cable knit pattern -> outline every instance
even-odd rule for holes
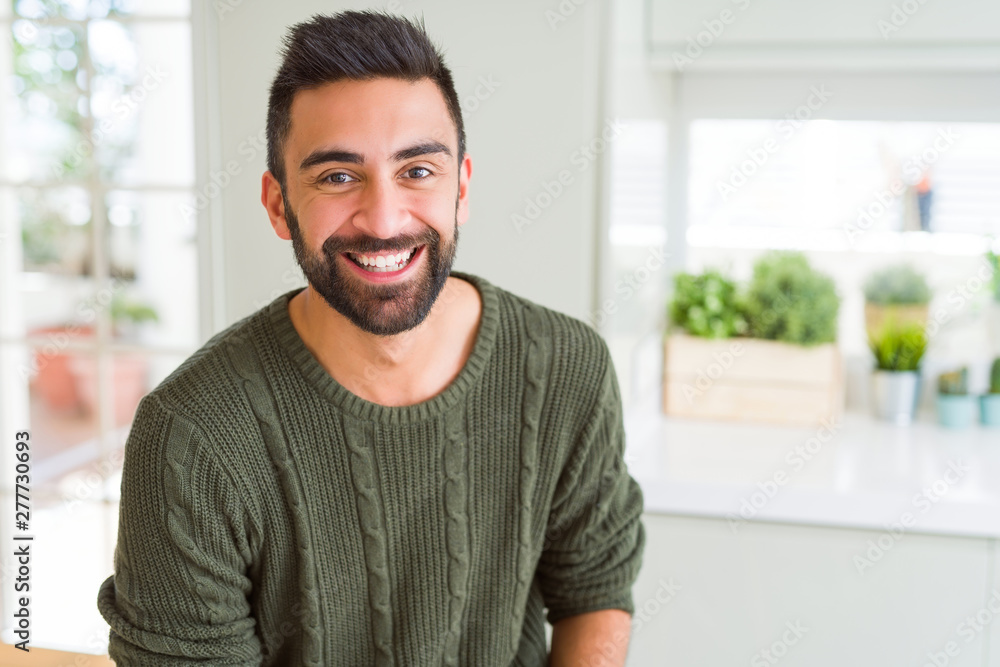
[[[644,541],[641,492],[625,466],[620,396],[606,343],[587,324],[495,287],[480,276],[451,272],[476,287],[484,305],[472,350],[459,374],[438,395],[412,406],[387,407],[366,401],[335,381],[307,347],[289,318],[288,305],[296,289],[216,335],[142,400],[126,444],[115,571],[98,589],[98,608],[111,627],[109,654],[120,665],[326,665],[540,667],[546,664],[545,623],[603,608],[633,609],[631,588],[640,567]]]
[[[547,343],[547,338],[542,331],[545,325],[539,313],[534,308],[525,308],[523,315],[527,341],[527,353],[525,357],[525,390],[523,396],[520,435],[520,462],[518,492],[519,501],[518,524],[517,586],[512,601],[513,605],[512,616],[519,628],[523,617],[525,598],[530,585],[534,567],[534,551],[532,541],[532,521],[533,495],[536,473],[536,450],[538,446],[540,415],[544,398],[545,378],[547,374],[546,362],[550,354]],[[516,652],[520,641],[520,632],[511,634],[512,650]]]
[[[277,427],[280,423],[277,406],[258,358],[251,353],[250,342],[242,336],[234,335],[226,341],[224,349],[233,370],[241,382],[242,392],[248,400],[271,460],[276,467],[283,494],[290,505],[293,517],[304,518],[305,499],[298,468],[284,439],[284,433]],[[302,649],[303,664],[313,667],[323,666],[324,662],[320,624],[321,613],[318,599],[319,591],[316,579],[316,568],[312,545],[311,524],[305,520],[299,520],[294,523],[299,560],[300,580],[300,593],[309,611],[303,615],[307,620],[304,626],[305,640]]]
[[[178,429],[181,446],[168,448],[165,453],[165,463],[163,480],[165,497],[170,501],[166,523],[171,540],[184,552],[184,563],[193,583],[193,589],[205,606],[209,624],[222,623],[228,609],[236,602],[233,589],[216,585],[211,575],[211,569],[206,557],[196,542],[194,524],[191,508],[179,500],[193,497],[192,480],[187,470],[192,456],[191,447],[193,443],[191,429],[182,423]]]
[[[383,516],[378,489],[376,466],[369,445],[372,439],[364,425],[349,417],[344,417],[345,440],[350,450],[351,473],[357,497],[358,524],[364,536],[365,559],[368,573],[368,595],[371,608],[377,667],[387,667],[393,665],[393,655],[391,643],[392,635],[391,587],[387,561],[387,550]]]
[[[444,648],[444,664],[450,667],[458,664],[458,652],[462,629],[462,619],[467,592],[469,568],[469,536],[467,494],[466,444],[462,438],[465,428],[463,412],[456,409],[448,413],[445,424],[446,430],[442,452],[445,478],[444,487],[444,507],[447,517],[446,539],[449,558],[448,582],[450,595],[449,606],[449,625]]]

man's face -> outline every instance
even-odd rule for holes
[[[439,89],[428,79],[412,83],[394,79],[378,79],[364,82],[344,81],[297,93],[292,106],[292,124],[285,146],[286,185],[283,200],[283,221],[271,218],[279,235],[292,240],[296,258],[311,286],[336,310],[364,331],[379,335],[393,335],[415,327],[425,319],[449,275],[455,254],[459,227],[467,218],[467,185],[472,166],[468,158],[457,163],[457,133]]]

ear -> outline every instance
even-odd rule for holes
[[[285,216],[285,204],[280,185],[275,177],[269,170],[262,175],[261,192],[261,201],[268,214],[271,224],[279,238],[286,240],[292,240]]]
[[[468,188],[471,177],[472,169],[472,160],[470,155],[466,153],[460,166],[459,173],[459,183],[458,206],[456,214],[457,221],[460,226],[466,222],[469,216],[468,201]]]

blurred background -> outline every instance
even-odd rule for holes
[[[238,0],[14,0],[0,4],[0,82],[0,434],[28,428],[33,438],[33,645],[30,661],[0,645],[0,664],[104,664],[108,629],[95,609],[98,585],[112,570],[123,446],[138,400],[213,334],[304,282],[289,245],[276,237],[259,202],[267,95],[285,28],[318,12],[371,7],[422,18],[456,77],[473,164],[470,222],[463,229],[455,268],[588,322],[604,336],[612,351],[624,400],[628,468],[644,488],[647,547],[635,598],[629,665],[1000,665],[1000,266],[1000,4],[992,0],[846,0],[840,4],[801,0],[514,0],[504,3],[392,0],[388,3]],[[6,452],[0,462],[1,540],[12,543],[14,461]],[[13,608],[12,558],[2,550],[2,607]],[[3,612],[0,641],[12,644],[11,615]]]

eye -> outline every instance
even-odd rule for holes
[[[351,176],[344,172],[334,172],[322,178],[323,183],[338,184],[344,184],[350,182]]]
[[[419,180],[431,176],[432,172],[428,169],[424,167],[414,167],[406,171],[407,174],[410,174],[409,178],[414,178]],[[420,175],[414,176],[414,172],[425,172],[425,175]]]

